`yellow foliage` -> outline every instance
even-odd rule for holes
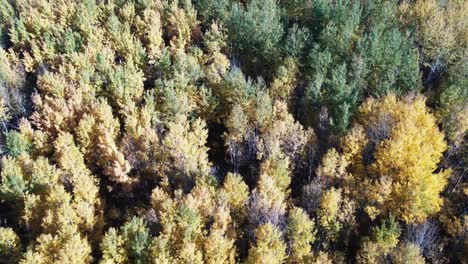
[[[164,238],[160,237],[157,237],[153,239],[153,240],[150,247],[150,254],[149,252],[151,263],[156,264],[169,264],[174,263],[174,261],[170,254],[168,247],[168,240]]]
[[[187,174],[190,176],[205,175],[209,174],[211,164],[209,163],[207,153],[208,148],[205,146],[208,134],[205,122],[199,118],[192,123],[188,121],[186,116],[181,115],[177,115],[176,120],[168,124],[168,132],[163,141],[163,145],[167,148],[168,153],[171,157],[172,165],[176,170]]]
[[[320,201],[320,205],[318,213],[319,220],[320,226],[324,228],[329,230],[337,228],[337,229],[341,229],[340,225],[337,221],[337,217],[340,209],[340,205],[342,198],[341,189],[330,188],[332,189],[326,191],[322,196]]]
[[[204,263],[212,264],[225,263],[232,263],[232,264],[236,263],[235,258],[235,254],[234,240],[229,238],[224,234],[222,230],[216,229],[212,229],[209,235],[206,237],[204,245]]]
[[[225,31],[219,23],[212,23],[209,30],[205,34],[203,38],[208,53],[204,59],[206,61],[205,63],[204,72],[208,81],[213,85],[220,85],[230,66],[229,58],[220,51],[227,46],[226,43],[226,36]]]
[[[20,263],[23,264],[35,263],[40,264],[67,263],[71,264],[92,263],[91,247],[87,240],[82,238],[76,230],[66,224],[65,225],[62,231],[55,235],[47,234],[43,234],[38,237],[34,246],[28,249]]]
[[[257,188],[253,190],[253,195],[258,195],[259,201],[262,207],[269,208],[269,209],[276,208],[280,214],[284,214],[286,207],[286,200],[287,196],[277,185],[275,179],[267,175],[260,175],[260,177],[257,184]]]
[[[171,47],[174,53],[178,51],[184,50],[186,46],[190,43],[192,36],[192,31],[195,30],[198,25],[198,22],[196,18],[196,11],[192,5],[192,4],[185,1],[184,4],[189,6],[184,6],[184,8],[179,8],[179,2],[180,1],[176,0],[167,5],[166,21],[167,25],[165,25],[169,34]]]
[[[280,190],[286,194],[290,193],[289,192],[289,186],[291,182],[291,178],[289,168],[289,159],[286,157],[270,157],[265,160],[261,165],[260,170],[260,174],[265,174],[274,179],[277,186]]]
[[[16,234],[11,228],[4,227],[0,227],[0,259],[5,261],[7,263],[16,263],[21,255],[21,245],[19,237]]]
[[[4,123],[9,121],[11,117],[9,110],[6,105],[5,100],[2,98],[0,98],[0,122]]]
[[[466,25],[468,10],[468,5],[463,1],[450,0],[443,3],[436,0],[417,0],[414,4],[410,4],[406,1],[401,4],[399,9],[403,23],[416,26],[415,34],[415,38],[421,49],[422,60],[428,67],[431,63],[435,65],[442,63],[446,63],[452,65],[462,61],[466,55],[468,43],[468,30]]]
[[[228,173],[225,178],[223,186],[223,190],[226,194],[228,203],[231,208],[237,212],[242,212],[245,208],[246,203],[249,195],[249,191],[248,187],[245,183],[240,175],[236,174]]]
[[[116,140],[120,126],[118,120],[113,118],[112,109],[105,101],[101,101],[94,106],[92,115],[85,115],[81,120],[79,124],[77,133],[78,141],[83,149],[88,164],[95,164],[101,168],[106,176],[112,181],[123,184],[128,190],[135,181],[126,174],[131,170],[130,165],[116,144]]]
[[[296,63],[293,58],[287,58],[284,63],[284,65],[280,66],[277,71],[275,78],[271,84],[270,89],[272,98],[286,102],[290,102],[292,98],[291,97],[295,87],[297,81],[298,67]]]
[[[66,181],[69,181],[73,186],[73,200],[72,205],[77,212],[83,223],[82,229],[90,231],[95,230],[94,227],[96,222],[99,218],[101,207],[101,202],[99,197],[98,180],[92,176],[91,173],[85,165],[83,156],[74,142],[74,140],[71,134],[66,133],[59,136],[54,143],[55,151],[55,159],[60,169],[64,172]]]
[[[344,156],[339,154],[336,149],[332,148],[323,156],[322,161],[317,169],[317,176],[328,182],[332,183],[342,181],[349,177],[349,176],[346,170],[348,165],[348,162]]]
[[[255,232],[255,236],[256,240],[255,244],[250,247],[246,263],[251,264],[280,264],[284,262],[286,258],[286,247],[285,243],[281,240],[281,236],[280,232],[276,228],[276,227],[269,223],[259,226]]]
[[[424,221],[428,216],[440,211],[442,200],[439,195],[445,186],[450,170],[434,173],[446,147],[443,134],[439,130],[434,116],[429,113],[425,105],[425,98],[418,96],[414,99],[398,100],[395,95],[391,94],[381,100],[371,99],[367,100],[359,109],[357,118],[359,126],[352,130],[343,142],[344,155],[352,162],[351,171],[357,180],[355,188],[360,188],[361,192],[367,201],[367,206],[366,210],[372,218],[383,212],[390,212],[406,222],[417,222]]]
[[[399,264],[424,264],[426,263],[424,259],[421,255],[420,248],[414,244],[412,243],[404,243],[394,249],[391,255],[392,263]]]
[[[297,207],[293,207],[289,212],[288,223],[288,236],[292,242],[291,243],[291,252],[288,258],[288,263],[307,263],[307,259],[312,256],[312,244],[315,240],[316,231],[314,222],[310,220],[308,216],[302,209]]]

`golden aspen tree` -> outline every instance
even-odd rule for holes
[[[122,184],[129,189],[134,181],[127,175],[130,170],[130,165],[116,144],[116,140],[119,133],[120,125],[117,119],[113,118],[112,109],[105,101],[100,101],[93,107],[93,111],[90,115],[85,115],[81,120],[78,127],[77,134],[78,141],[84,152],[87,163],[96,162],[96,164],[111,181]]]
[[[41,234],[36,240],[32,247],[28,249],[20,263],[24,264],[33,263],[43,264],[56,263],[68,263],[72,264],[85,263],[91,263],[93,259],[91,255],[91,246],[86,239],[81,236],[73,226],[65,225],[56,235],[48,234]]]
[[[277,72],[273,81],[270,88],[272,98],[282,101],[286,102],[290,105],[292,101],[292,94],[294,90],[297,80],[298,68],[297,64],[294,59],[289,57],[285,60],[284,64],[277,68]]]
[[[0,259],[8,263],[16,263],[19,259],[21,255],[21,243],[19,238],[12,228],[0,227]]]
[[[160,8],[155,3],[153,7],[149,7],[144,10],[142,15],[137,17],[135,24],[136,24],[138,29],[138,33],[143,43],[145,43],[147,55],[149,59],[150,64],[155,64],[158,59],[160,58],[164,44],[162,26],[163,21],[162,21],[160,13]]]
[[[206,237],[205,248],[204,246],[205,263],[213,264],[218,263],[235,263],[235,255],[234,240],[227,238],[225,233],[224,235],[222,231],[216,229],[210,231],[210,234]]]
[[[206,125],[204,121],[199,118],[192,123],[188,121],[186,116],[178,115],[175,121],[168,124],[168,132],[163,141],[163,145],[167,150],[174,168],[178,172],[186,174],[190,178],[199,175],[206,175],[209,173],[210,165],[207,155],[207,147],[205,146],[207,135]]]
[[[160,237],[154,237],[152,241],[150,247],[150,257],[151,263],[156,264],[167,264],[174,263],[173,257],[172,259],[168,246],[169,248],[169,243],[167,239]]]
[[[468,32],[466,28],[467,11],[468,11],[466,3],[454,0],[447,1],[443,3],[433,0],[418,0],[411,4],[406,1],[400,5],[399,11],[403,25],[411,26],[415,28],[415,40],[420,48],[421,56],[424,64],[431,67],[431,72],[436,71],[444,65],[456,65],[463,61],[463,57],[466,56],[468,39]]]
[[[183,1],[175,0],[177,1],[172,1],[166,5],[165,22],[166,31],[168,34],[173,52],[185,50],[186,46],[189,45],[192,39],[192,33],[196,28],[198,26],[198,22],[196,18],[196,11],[191,3],[187,1]],[[183,8],[182,8],[178,5],[183,5]]]
[[[288,219],[288,231],[289,245],[291,252],[288,257],[287,262],[290,263],[306,263],[308,259],[312,258],[312,244],[316,239],[315,235],[317,231],[314,223],[308,216],[303,209],[296,207],[290,208]]]
[[[152,194],[152,205],[162,226],[162,231],[158,238],[158,243],[154,249],[156,256],[167,260],[169,256],[177,263],[186,263],[190,262],[197,263],[203,263],[203,236],[202,227],[204,223],[202,215],[199,211],[198,205],[200,201],[196,201],[194,197],[181,197],[181,192],[176,192],[173,200],[166,192],[159,188],[155,188]]]
[[[257,183],[257,187],[252,191],[247,210],[250,223],[254,226],[267,222],[278,224],[283,221],[284,214],[286,213],[286,203],[287,195],[277,185],[275,179],[267,175],[261,174]]]
[[[289,191],[289,186],[291,182],[291,177],[289,169],[289,159],[284,157],[283,158],[279,157],[270,157],[263,162],[260,167],[260,174],[264,174],[269,176],[273,178],[277,186],[280,190],[286,194],[288,194],[290,190]]]
[[[235,212],[242,213],[245,208],[246,203],[248,199],[249,191],[248,187],[245,183],[240,175],[231,173],[228,173],[224,180],[223,186],[223,190],[227,197],[227,201],[230,208]]]
[[[22,116],[26,111],[26,103],[29,99],[25,97],[25,90],[26,78],[24,68],[19,59],[17,54],[11,49],[7,51],[0,46],[0,90],[1,94],[0,98],[1,106],[1,122],[3,123],[4,129],[9,120],[14,117]]]
[[[287,256],[286,253],[286,244],[282,241],[280,233],[274,225],[268,223],[259,226],[255,232],[255,244],[250,247],[246,263],[252,263],[271,264],[275,263],[279,264],[284,262]]]
[[[342,223],[338,220],[338,216],[340,208],[342,201],[342,190],[340,189],[331,188],[331,189],[324,192],[320,200],[320,206],[318,212],[318,216],[320,227],[326,231],[328,235],[328,240],[334,241],[342,227]]]
[[[426,263],[424,259],[421,255],[421,253],[419,247],[411,243],[402,243],[393,250],[391,254],[392,263],[399,264],[413,263],[416,264],[422,264]]]
[[[359,109],[357,118],[358,124],[364,126],[357,132],[351,132],[343,142],[344,154],[351,163],[353,175],[357,180],[357,184],[362,183],[367,187],[361,189],[364,196],[368,196],[366,210],[372,218],[384,212],[389,212],[406,222],[418,222],[423,221],[429,216],[439,211],[442,204],[440,193],[444,187],[450,170],[436,172],[437,166],[446,148],[443,134],[438,129],[434,116],[429,113],[425,105],[425,99],[419,95],[415,99],[398,100],[395,95],[391,94],[381,100],[369,99]]]
[[[125,263],[129,260],[126,252],[124,248],[124,243],[122,235],[118,234],[116,229],[110,228],[106,233],[102,240],[100,245],[101,251],[103,255],[100,263]]]
[[[83,231],[97,231],[96,224],[102,216],[101,202],[99,195],[98,181],[91,173],[85,164],[83,156],[76,145],[71,134],[66,133],[59,135],[54,144],[55,151],[54,156],[58,166],[64,174],[62,177],[64,181],[73,186],[73,198],[72,205],[81,219],[82,223],[80,227]]]
[[[205,62],[204,71],[206,77],[209,83],[215,86],[220,85],[223,79],[227,73],[230,65],[227,56],[222,53],[222,50],[226,48],[226,37],[225,30],[220,23],[215,23],[211,24],[209,31],[207,31],[203,37],[203,41],[206,46],[207,52],[205,59],[204,57]]]

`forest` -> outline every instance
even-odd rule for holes
[[[468,0],[0,0],[0,263],[43,264],[133,263],[140,264],[235,264],[329,264],[340,263],[379,264],[468,263]]]

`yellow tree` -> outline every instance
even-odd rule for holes
[[[450,0],[443,3],[436,0],[418,0],[411,4],[405,1],[400,5],[399,9],[403,24],[415,28],[415,39],[419,47],[423,63],[431,67],[431,73],[437,70],[442,66],[447,65],[451,66],[456,65],[463,60],[467,53],[468,35],[468,30],[466,26],[466,22],[468,10],[468,5],[463,1]]]
[[[72,206],[81,219],[80,229],[83,231],[92,231],[96,232],[100,229],[95,226],[102,216],[102,211],[101,202],[99,195],[98,181],[91,173],[85,164],[83,155],[75,144],[72,134],[66,133],[59,135],[54,144],[55,150],[54,157],[63,174],[62,179],[73,186],[73,197]]]
[[[440,193],[444,187],[450,170],[436,172],[437,166],[446,148],[443,134],[438,129],[435,118],[428,110],[425,105],[425,99],[420,96],[398,100],[395,95],[391,94],[381,100],[369,99],[359,109],[357,119],[357,125],[343,141],[344,154],[350,163],[350,170],[353,174],[355,186],[366,199],[366,212],[373,218],[383,212],[390,212],[406,222],[416,222],[423,221],[429,216],[439,211],[442,204]]]
[[[16,263],[21,255],[21,245],[20,240],[12,228],[0,227],[0,260],[6,263]]]
[[[247,203],[249,196],[249,190],[247,185],[239,174],[228,173],[225,178],[222,189],[224,191],[228,204],[236,219],[242,219],[245,215],[245,207]]]
[[[116,141],[119,134],[120,124],[118,120],[113,117],[112,108],[108,105],[106,101],[102,100],[95,104],[91,113],[84,116],[80,121],[77,131],[77,138],[84,152],[87,163],[91,166],[96,166],[103,171],[103,174],[107,176],[112,182],[123,184],[128,191],[135,181],[127,175],[131,168],[130,165],[117,145]]]
[[[91,255],[91,246],[88,241],[81,236],[73,226],[65,224],[61,230],[61,231],[54,235],[50,234],[41,234],[27,251],[20,263],[23,264],[36,263],[40,264],[61,263],[79,264],[80,263],[91,263],[93,259]]]
[[[413,263],[416,264],[422,264],[426,263],[423,257],[422,257],[420,248],[416,245],[412,243],[406,242],[408,243],[403,243],[396,247],[391,254],[392,263],[399,264]]]
[[[208,175],[210,171],[210,164],[207,153],[208,148],[205,146],[208,134],[206,127],[206,123],[201,119],[197,119],[193,122],[189,121],[185,115],[177,115],[175,121],[168,124],[168,133],[162,142],[168,155],[170,158],[170,163],[169,167],[173,168],[175,174],[182,174],[184,178],[193,180],[195,176],[204,175]]]
[[[291,252],[288,258],[288,263],[306,263],[308,258],[312,257],[312,244],[315,240],[316,231],[314,222],[310,219],[303,209],[297,207],[293,207],[289,212],[288,223],[288,235],[290,246]]]
[[[247,261],[246,263],[251,264],[280,264],[284,262],[287,256],[286,253],[286,244],[282,241],[280,232],[278,230],[274,225],[268,223],[259,226],[255,232],[255,236],[256,242],[249,250]]]

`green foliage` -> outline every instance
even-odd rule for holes
[[[10,156],[15,157],[16,157],[24,153],[28,153],[30,151],[31,147],[31,143],[20,133],[16,131],[5,132],[5,143],[6,151]]]
[[[269,0],[263,1],[257,0],[253,0],[248,2],[245,7],[239,3],[233,3],[228,17],[226,23],[228,27],[230,40],[233,46],[234,53],[236,57],[243,65],[248,72],[252,72],[257,66],[264,70],[268,70],[268,66],[274,64],[280,53],[279,45],[284,33],[283,24],[281,20],[281,9],[278,5],[276,0]]]
[[[400,229],[394,217],[391,216],[387,219],[383,220],[380,226],[374,227],[372,228],[370,237],[364,238],[361,248],[358,253],[357,258],[357,263],[381,263],[393,248],[395,248],[398,242],[398,239],[400,235]]]
[[[346,131],[353,115],[364,96],[383,96],[390,92],[401,94],[419,90],[420,83],[417,53],[398,26],[395,19],[396,8],[395,4],[385,1],[372,1],[361,4],[359,2],[343,0],[331,3],[319,1],[314,11],[321,17],[317,34],[318,41],[309,52],[307,64],[307,74],[309,81],[305,91],[304,103],[309,115],[317,114],[323,107],[329,108],[329,123],[336,132]],[[312,124],[317,121],[308,116],[303,116],[305,120]]]
[[[129,261],[133,263],[138,263],[140,264],[149,263],[149,248],[151,239],[148,228],[146,227],[146,223],[142,218],[134,217],[122,226],[118,232],[114,228],[110,228],[106,233],[101,243],[101,249],[103,253],[103,263],[125,263]]]
[[[26,193],[27,187],[25,179],[23,177],[23,173],[21,168],[17,162],[13,158],[4,157],[2,160],[2,165],[1,180],[0,193],[3,200],[14,203],[22,200],[22,198]]]

